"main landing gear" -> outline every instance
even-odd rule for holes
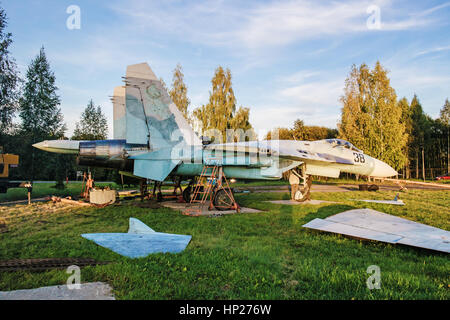
[[[306,166],[302,165],[300,168],[300,174],[297,168],[291,169],[289,175],[289,179],[292,197],[294,201],[302,202],[310,200],[310,196],[312,181],[312,176],[306,174]],[[300,180],[303,182],[300,184]]]

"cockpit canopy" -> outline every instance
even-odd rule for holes
[[[358,152],[363,153],[363,151],[362,151],[349,142],[341,139],[324,139],[326,140],[321,140],[328,143],[334,147],[338,146],[342,146],[348,149]]]

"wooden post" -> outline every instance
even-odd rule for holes
[[[26,189],[27,187],[27,191],[28,205],[32,204],[31,203],[31,197],[32,189],[32,185],[29,181],[27,184],[25,184]]]
[[[425,182],[425,172],[424,157],[424,148],[422,148],[422,168],[423,174],[422,174],[424,182]]]

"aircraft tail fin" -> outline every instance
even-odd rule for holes
[[[201,142],[183,115],[171,100],[166,89],[161,82],[155,75],[147,63],[142,63],[128,66],[125,79],[125,136],[128,143],[149,144],[151,150],[157,150],[165,148],[172,148],[176,145],[184,144],[187,145],[201,145]]]

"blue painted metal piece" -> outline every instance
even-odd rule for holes
[[[134,166],[134,170],[133,174],[137,176],[144,177],[148,179],[159,181],[164,181],[167,177],[172,171],[181,161],[175,159],[171,160],[173,149],[168,148],[164,148],[156,151],[143,153],[130,157],[130,159],[135,159]]]
[[[117,253],[130,258],[138,258],[145,257],[153,253],[166,253],[164,252],[177,253],[183,251],[189,243],[192,237],[189,235],[181,235],[156,232],[136,218],[130,218],[130,225],[128,233],[104,233],[82,234],[81,236],[96,243],[101,246],[109,249]]]

